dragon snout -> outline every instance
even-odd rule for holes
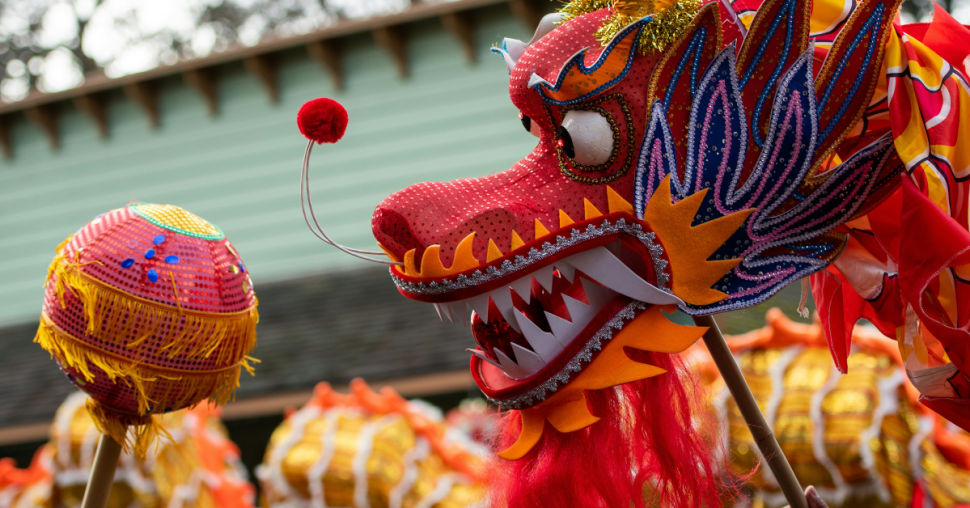
[[[372,228],[374,236],[384,249],[400,261],[412,250],[418,260],[429,246],[440,246],[439,257],[445,267],[454,264],[456,248],[464,241],[471,243],[470,254],[483,263],[489,257],[489,245],[500,246],[500,250],[507,252],[512,243],[513,231],[524,232],[526,223],[531,223],[529,206],[518,202],[516,197],[502,193],[502,185],[496,185],[495,178],[488,177],[477,179],[469,179],[446,183],[424,183],[413,185],[388,197],[377,206],[372,217]]]

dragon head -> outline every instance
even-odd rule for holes
[[[499,407],[522,411],[518,441],[499,455],[512,460],[525,456],[541,438],[547,422],[562,434],[585,428],[600,419],[589,411],[586,393],[662,375],[666,369],[648,363],[651,355],[683,352],[705,329],[674,324],[662,312],[677,309],[694,316],[748,307],[765,300],[789,283],[827,267],[848,242],[839,225],[865,214],[896,188],[901,167],[889,135],[844,143],[862,118],[877,86],[884,43],[898,0],[861,0],[823,43],[813,33],[811,0],[766,0],[744,24],[728,3],[578,0],[543,20],[531,42],[508,40],[493,50],[504,58],[510,73],[509,93],[526,131],[538,138],[537,148],[508,170],[485,177],[413,185],[386,198],[373,212],[373,232],[388,259],[392,278],[404,297],[433,304],[442,320],[470,325],[478,347],[471,351],[471,371],[479,387]]]
[[[527,131],[539,139],[535,150],[507,171],[480,178],[413,185],[388,197],[374,210],[373,233],[388,256],[399,263],[390,272],[402,295],[434,305],[443,320],[466,323],[466,305],[472,309],[471,330],[479,347],[472,352],[471,370],[479,386],[491,400],[506,409],[550,408],[543,415],[559,431],[577,430],[597,421],[577,394],[659,374],[664,370],[632,361],[631,349],[676,353],[691,345],[703,331],[668,323],[659,309],[676,307],[692,316],[742,308],[764,301],[788,283],[822,269],[839,254],[847,238],[833,229],[866,211],[886,195],[900,166],[887,136],[838,160],[838,147],[868,106],[879,68],[876,58],[895,4],[871,0],[855,11],[819,70],[809,35],[810,1],[768,0],[762,5],[747,31],[725,4],[676,4],[636,18],[610,32],[624,6],[615,5],[562,20],[562,14],[546,16],[530,43],[507,39],[499,50],[510,71],[510,96]],[[542,433],[524,431],[517,445],[502,454],[510,459],[522,456]],[[650,44],[673,30],[680,36],[663,52]],[[682,28],[671,11],[690,13]]]

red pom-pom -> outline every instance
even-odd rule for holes
[[[308,139],[319,144],[326,143],[335,143],[343,137],[348,124],[348,115],[346,110],[340,103],[328,98],[318,98],[305,103],[298,112],[297,121],[300,132]]]

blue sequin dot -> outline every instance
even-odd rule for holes
[[[162,244],[165,240],[166,239],[164,235],[160,234],[156,236],[155,236],[152,242],[156,245]]]
[[[131,267],[135,261],[131,258],[127,258],[121,262],[121,267],[126,269]]]
[[[155,250],[153,249],[148,249],[145,253],[144,255],[145,259],[152,259],[155,255]]]
[[[169,264],[176,264],[179,262],[179,258],[176,256],[172,255],[165,257],[165,262]]]
[[[156,270],[154,269],[150,269],[147,273],[149,280],[153,283],[157,282],[158,278],[158,274]]]
[[[238,265],[242,273],[244,273],[247,271],[241,261],[240,263],[239,261]]]

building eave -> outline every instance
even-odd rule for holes
[[[513,14],[529,27],[535,27],[543,14],[552,8],[549,2],[541,0],[458,0],[434,4],[416,4],[401,13],[356,20],[343,20],[333,25],[297,36],[269,38],[251,47],[239,46],[200,58],[186,60],[146,71],[113,78],[100,71],[87,74],[81,86],[49,94],[34,89],[22,100],[10,103],[0,102],[0,150],[7,159],[13,156],[10,116],[21,113],[45,133],[53,150],[59,148],[58,104],[69,101],[91,118],[102,137],[107,137],[110,131],[106,114],[104,93],[121,88],[129,100],[139,104],[153,127],[157,127],[159,122],[156,80],[181,75],[186,83],[203,95],[210,114],[218,114],[216,75],[207,69],[239,61],[243,61],[248,72],[262,84],[270,101],[278,101],[277,66],[273,54],[302,47],[330,73],[335,89],[341,89],[343,81],[339,47],[333,43],[343,37],[371,32],[376,42],[387,51],[402,78],[408,76],[407,43],[400,27],[419,21],[438,18],[464,48],[471,62],[475,54],[472,17],[477,9],[508,4]]]
[[[49,94],[33,89],[23,100],[11,103],[0,103],[0,115],[6,114],[103,91],[120,88],[141,82],[179,75],[189,71],[216,66],[252,57],[300,47],[317,41],[335,39],[390,26],[396,26],[445,15],[493,5],[509,3],[509,0],[461,0],[457,1],[425,5],[420,4],[396,14],[356,20],[344,20],[330,26],[296,36],[270,38],[250,47],[241,46],[206,56],[115,78],[108,77],[101,71],[86,74],[84,84],[74,88]]]

